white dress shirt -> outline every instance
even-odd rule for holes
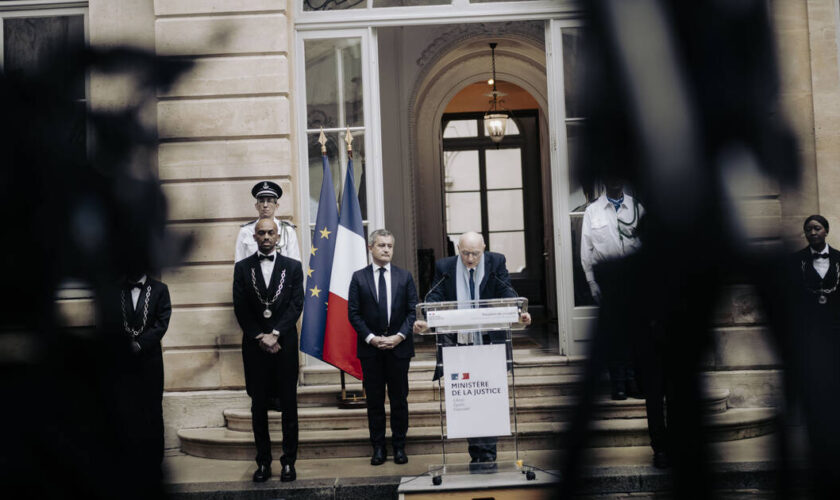
[[[299,246],[297,236],[294,227],[288,224],[284,224],[281,220],[275,217],[274,220],[278,226],[280,231],[280,236],[278,239],[278,249],[282,255],[296,260],[301,261]],[[258,245],[253,237],[256,220],[241,227],[237,237],[235,248],[235,263],[252,255],[258,251]]]
[[[132,304],[134,309],[136,309],[139,298],[141,292],[141,288],[132,287],[131,292]],[[148,277],[144,274],[138,281],[141,285],[145,285],[147,278]]]
[[[389,263],[385,264],[385,266],[379,266],[374,262],[371,267],[372,267],[374,282],[374,291],[378,301],[379,299],[379,285],[378,287],[379,280],[380,267],[385,267],[385,279],[387,295],[387,308],[388,322],[390,325],[391,313],[392,294],[391,279],[391,264]],[[375,336],[372,332],[365,338],[365,342],[369,344],[371,340]],[[396,334],[405,339],[405,336],[401,331]]]
[[[620,234],[618,222],[620,220],[631,225],[622,225],[621,229],[625,234],[634,233],[639,220],[644,213],[643,207],[638,204],[638,214],[635,213],[633,197],[625,193],[623,200],[617,212],[612,204],[604,192],[600,197],[588,206],[584,213],[581,232],[581,263],[586,276],[587,282],[595,282],[593,267],[603,261],[624,256],[634,252],[641,246],[638,237],[629,238]]]
[[[274,256],[274,260],[262,259],[260,261],[260,265],[266,289],[268,289],[272,275],[274,267],[277,261],[276,252],[275,250],[270,253],[264,255]]]
[[[830,265],[829,258],[821,258],[819,259],[815,259],[812,261],[815,271],[819,274],[821,278],[825,278]],[[828,256],[829,252],[829,247],[827,243],[824,248],[820,253],[811,248],[811,254],[817,254],[824,255]]]

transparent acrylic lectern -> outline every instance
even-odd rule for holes
[[[428,328],[419,335],[434,335],[436,339],[436,371],[440,416],[442,464],[429,466],[435,485],[440,485],[444,474],[477,473],[492,473],[500,470],[496,463],[479,471],[466,464],[447,464],[446,441],[450,439],[513,436],[515,459],[510,468],[515,468],[520,462],[519,457],[515,378],[511,332],[524,329],[526,325],[520,322],[520,314],[527,312],[528,300],[522,297],[465,301],[427,302],[417,304],[417,319],[427,322]],[[506,411],[500,416],[502,404]]]

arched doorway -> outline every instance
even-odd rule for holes
[[[418,266],[422,294],[424,269],[432,260],[449,255],[448,242],[451,236],[469,229],[484,232],[489,249],[508,254],[510,271],[518,292],[529,298],[538,326],[532,330],[543,345],[553,347],[557,339],[557,312],[555,292],[554,252],[546,99],[545,49],[536,41],[519,36],[499,37],[475,36],[440,54],[418,79],[411,105],[412,172],[414,185],[414,232],[419,253]],[[490,75],[489,41],[497,42],[496,57],[497,80],[502,83],[499,89],[508,94],[505,106],[513,111],[516,134],[510,133],[497,148],[483,133],[481,117],[487,106],[487,80]],[[467,184],[456,185],[460,177],[455,171],[469,171],[475,174]],[[507,172],[508,178],[500,179],[500,172]],[[503,205],[513,209],[499,211]]]

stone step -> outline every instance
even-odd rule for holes
[[[576,374],[569,375],[533,376],[516,376],[516,398],[569,396],[576,393],[582,380],[582,375]],[[341,388],[338,384],[327,385],[299,386],[298,391],[298,401],[299,407],[314,406],[334,406],[340,394]],[[439,392],[438,383],[429,379],[424,381],[410,381],[408,399],[409,403],[437,401]],[[346,384],[346,391],[362,393],[362,383],[353,379],[353,383]],[[509,374],[508,378],[509,382],[511,378]]]
[[[521,350],[517,349],[514,353],[514,368],[517,376],[536,376],[565,375],[582,373],[583,367],[583,358],[546,354],[540,351],[532,350]],[[335,385],[340,384],[340,372],[334,367],[320,363],[302,367],[300,385]],[[432,379],[435,367],[435,362],[433,354],[420,354],[411,361],[409,372],[409,381],[427,381]],[[359,383],[356,379],[346,375],[345,377],[346,383]]]
[[[312,430],[367,429],[367,417],[365,408],[353,409],[341,409],[334,407],[304,407],[298,409],[300,430]],[[520,423],[549,422],[568,421],[576,409],[576,398],[561,396],[552,398],[525,398],[517,399],[517,418]],[[596,401],[594,419],[599,420],[612,419],[645,418],[646,414],[644,400],[630,399],[619,401],[604,398]],[[440,406],[438,402],[409,403],[410,426],[415,427],[431,427],[440,425]],[[224,415],[227,429],[237,431],[251,431],[251,414],[249,409],[226,409]],[[705,408],[708,413],[721,413],[725,411],[729,390],[711,390],[704,398]],[[269,411],[269,428],[273,431],[279,431],[281,427],[281,412]],[[390,408],[386,402],[386,413],[390,415]]]
[[[183,453],[206,458],[244,460],[253,460],[256,455],[252,433],[221,428],[205,428],[201,429],[183,429],[178,432]],[[367,432],[357,429],[340,430],[301,430],[298,457],[302,459],[315,458],[364,457],[369,455],[371,450]],[[710,441],[716,442],[743,439],[759,436],[772,432],[775,409],[734,409],[721,413],[709,415],[707,422]],[[634,446],[647,446],[649,441],[646,419],[611,419],[592,422],[589,446],[595,447]],[[567,429],[566,422],[535,422],[519,424],[519,450],[551,450],[560,448],[563,434]],[[440,452],[440,426],[410,427],[405,451],[410,455],[432,454]],[[463,452],[467,445],[463,438],[446,441],[447,450],[457,453]],[[499,438],[499,451],[513,450],[514,440],[511,436]],[[279,439],[273,445],[273,452],[278,458],[282,452]]]

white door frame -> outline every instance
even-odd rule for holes
[[[300,209],[302,226],[309,228],[309,186],[306,129],[305,62],[303,47],[304,39],[362,37],[365,126],[368,130],[365,135],[368,166],[368,200],[375,201],[368,209],[369,222],[380,227],[384,222],[384,205],[379,106],[378,55],[376,27],[443,24],[460,24],[501,21],[545,20],[546,69],[548,85],[548,109],[552,188],[552,203],[554,231],[559,343],[561,354],[570,354],[575,335],[572,251],[570,239],[571,231],[568,207],[569,187],[569,171],[567,150],[563,77],[562,27],[581,26],[579,3],[568,0],[544,0],[471,4],[466,0],[453,0],[452,5],[408,7],[372,8],[373,0],[367,0],[366,8],[336,11],[302,12],[301,0],[293,0],[295,7],[295,41],[296,45],[295,72],[298,141]],[[308,256],[310,243],[308,236],[302,244],[303,256]]]

